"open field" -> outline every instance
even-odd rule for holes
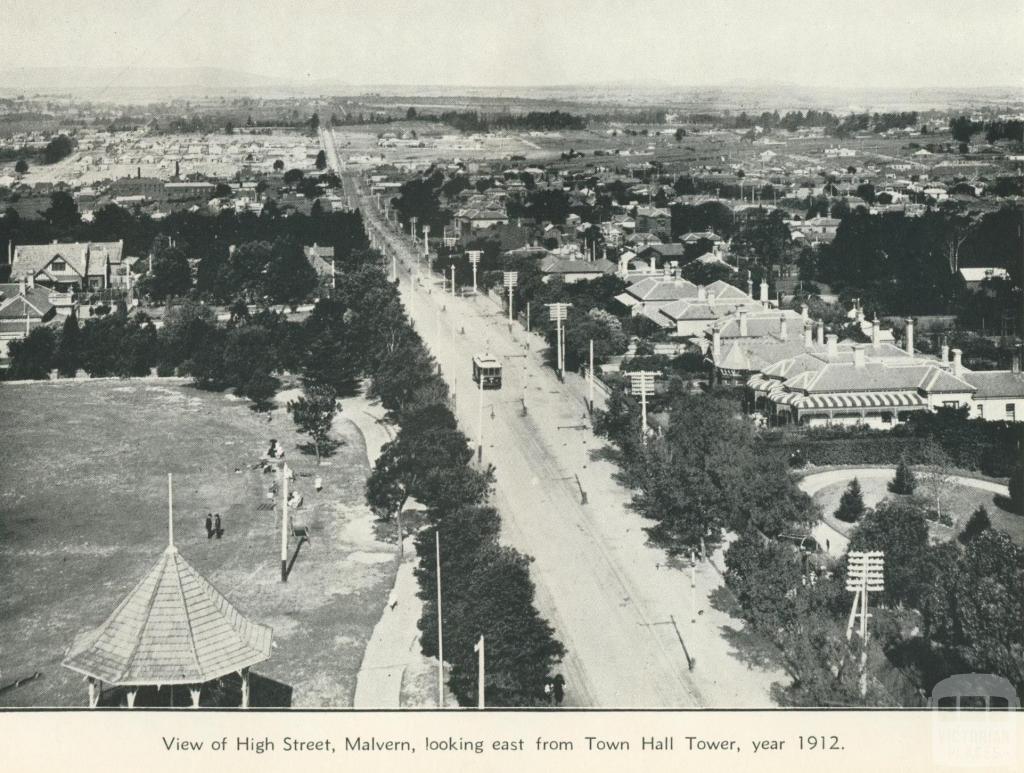
[[[167,541],[166,473],[174,473],[175,542],[181,554],[248,618],[272,626],[274,646],[270,660],[255,667],[255,673],[289,686],[293,706],[350,706],[362,653],[390,589],[397,565],[394,546],[378,539],[362,493],[368,466],[363,438],[350,422],[336,419],[334,437],[343,444],[317,472],[325,481],[320,495],[313,490],[314,457],[299,454],[291,417],[279,407],[270,422],[230,395],[137,381],[8,385],[0,388],[0,417],[6,441],[0,475],[0,683],[40,671],[42,678],[0,696],[0,706],[83,706],[86,698],[82,678],[60,666],[64,651],[79,632],[99,625],[157,560]],[[279,582],[279,498],[277,510],[260,509],[273,476],[251,467],[267,448],[270,436],[282,441],[305,502],[297,514],[311,529],[310,543],[302,544],[286,585]],[[206,512],[220,512],[225,535],[209,541],[202,524]]]
[[[961,530],[978,506],[985,506],[994,527],[1005,532],[1017,543],[1024,545],[1024,517],[1015,515],[996,505],[996,496],[991,492],[954,484],[946,486],[941,497],[942,512],[951,514],[957,523],[955,529],[930,523],[928,527],[933,538],[949,539]],[[886,488],[889,478],[859,478],[865,505],[870,508],[876,506],[883,498],[898,499],[903,498],[890,493]],[[813,498],[826,514],[834,513],[839,504],[839,500],[849,483],[845,481],[831,484],[818,491]],[[929,486],[919,474],[916,496],[920,496],[925,503],[933,507],[934,499],[929,493]]]

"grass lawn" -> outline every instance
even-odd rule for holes
[[[929,531],[934,539],[948,539],[958,534],[978,506],[984,506],[988,512],[994,528],[1004,531],[1018,544],[1024,545],[1024,517],[1015,515],[996,505],[995,495],[990,492],[954,484],[946,486],[941,501],[943,513],[950,513],[957,523],[954,529],[930,522]],[[866,507],[873,507],[884,498],[896,499],[901,498],[887,491],[888,478],[861,478],[860,482]],[[834,483],[818,491],[813,497],[824,513],[831,514],[838,508],[840,498],[848,485],[848,481]],[[934,506],[934,497],[928,493],[928,485],[919,480],[916,495],[930,506]]]
[[[290,687],[293,706],[349,706],[363,652],[393,582],[396,565],[394,546],[378,540],[362,492],[368,469],[363,439],[352,423],[336,419],[334,435],[342,446],[317,472],[325,480],[322,493],[313,491],[315,458],[298,453],[300,439],[288,414],[280,407],[269,420],[230,395],[137,380],[0,386],[0,426],[4,427],[5,445],[0,469],[0,685],[38,671],[43,677],[0,695],[0,706],[84,706],[87,694],[81,677],[59,665],[75,634],[101,624],[125,595],[152,568],[167,543],[167,472],[174,473],[175,542],[181,554],[248,618],[273,627],[272,658],[254,668],[255,673]],[[305,502],[299,513],[311,530],[310,542],[302,546],[287,583],[280,583],[279,507],[261,510],[272,476],[252,468],[272,437],[282,442]],[[225,535],[209,541],[202,522],[207,512],[220,512]]]

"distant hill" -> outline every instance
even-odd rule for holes
[[[281,80],[239,71],[208,67],[183,68],[149,67],[94,67],[76,68],[54,67],[22,67],[0,70],[0,91],[38,91],[63,93],[83,90],[96,91],[130,89],[151,89],[158,90],[195,88],[199,90],[215,90],[277,87],[282,84]]]

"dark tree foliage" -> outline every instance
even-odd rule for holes
[[[917,484],[916,477],[905,459],[901,459],[897,467],[893,480],[888,483],[888,490],[892,493],[903,495],[913,495]]]
[[[36,327],[24,339],[13,340],[9,343],[10,367],[7,373],[7,378],[12,380],[27,379],[47,379],[55,364],[56,336],[50,327]]]
[[[82,338],[79,321],[76,314],[73,310],[63,323],[56,351],[55,362],[59,375],[65,377],[74,377],[77,373],[81,363],[81,342]]]
[[[906,501],[896,502],[885,500],[864,515],[851,537],[849,549],[855,551],[885,551],[885,600],[891,604],[907,603],[912,606],[916,606],[932,581],[930,565],[928,561],[928,529],[924,514],[919,506]]]
[[[971,516],[964,528],[958,536],[958,540],[965,545],[978,537],[984,531],[992,527],[988,512],[984,506],[979,506]]]
[[[866,509],[863,500],[862,491],[858,479],[854,478],[850,483],[844,492],[840,500],[839,506],[834,514],[837,519],[850,523],[857,522],[864,514]]]

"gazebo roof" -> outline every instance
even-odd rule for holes
[[[272,628],[248,621],[204,578],[180,556],[173,544],[165,550],[157,564],[124,599],[101,626],[78,637],[71,647],[63,663],[65,667],[111,684],[128,685],[200,684],[250,666],[270,658]]]

